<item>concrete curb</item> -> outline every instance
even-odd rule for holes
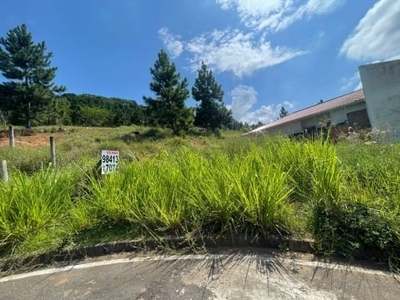
[[[132,240],[104,243],[88,246],[76,248],[69,251],[53,252],[39,255],[20,258],[9,258],[0,264],[0,272],[9,272],[46,266],[54,263],[63,264],[67,264],[90,257],[91,258],[126,252],[153,251],[163,249],[184,249],[193,246],[205,247],[210,250],[230,248],[240,249],[251,248],[259,249],[264,248],[286,250],[294,252],[307,253],[316,254],[315,248],[316,244],[313,240],[307,240],[276,236],[269,236],[265,238],[245,236],[235,236],[233,237],[221,237],[215,238],[209,237],[197,240],[189,241],[183,237],[178,237],[164,238],[157,241],[153,239]],[[368,258],[374,257],[380,259],[384,259],[384,253],[380,253],[371,252],[374,256],[368,255]],[[367,257],[364,253],[358,253],[355,258],[363,260]]]

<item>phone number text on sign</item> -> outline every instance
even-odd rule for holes
[[[106,150],[102,150],[101,155],[101,164],[102,174],[106,174],[115,173],[118,171],[119,167],[119,151]]]

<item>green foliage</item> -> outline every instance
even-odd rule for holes
[[[330,254],[334,253],[343,255],[347,257],[352,257],[357,254],[365,254],[362,252],[385,251],[389,256],[400,252],[400,236],[398,230],[397,225],[393,226],[393,221],[389,217],[391,213],[384,208],[379,208],[375,207],[369,203],[352,201],[346,201],[329,208],[325,202],[321,202],[316,205],[314,209],[312,222],[313,234],[320,251]],[[400,217],[397,215],[397,223]]]
[[[102,120],[97,120],[95,124],[102,124],[97,126],[113,126],[142,125],[146,122],[146,118],[143,107],[139,106],[135,101],[116,98],[109,98],[98,96],[85,94],[79,95],[68,93],[61,96],[69,102],[71,122],[75,125],[83,125],[88,126],[86,118],[84,123],[81,115],[82,107],[94,109],[103,111],[103,116],[106,117]],[[108,114],[104,114],[104,110],[108,110]]]
[[[35,125],[72,125],[70,104],[67,99],[60,97],[54,97],[48,107],[40,113],[38,113],[34,120]]]
[[[170,60],[167,54],[163,49],[158,53],[158,58],[153,67],[149,70],[152,75],[152,81],[150,84],[150,90],[156,94],[156,99],[145,97],[143,98],[147,106],[149,119],[152,124],[172,129],[175,134],[179,134],[183,131],[187,131],[191,126],[193,122],[193,110],[185,106],[185,101],[189,98],[188,82],[186,78],[180,81],[180,75],[176,70],[175,64],[170,62]]]
[[[28,31],[24,24],[8,31],[6,38],[0,38],[0,70],[5,78],[10,81],[4,82],[0,85],[0,94],[3,98],[0,107],[3,110],[13,110],[12,120],[18,124],[24,118],[27,129],[31,127],[31,120],[39,113],[46,109],[51,103],[55,93],[63,92],[65,87],[57,86],[53,83],[56,73],[57,67],[51,67],[51,60],[53,56],[51,52],[46,53],[46,49],[45,42],[34,44],[32,36]]]
[[[387,144],[365,145],[362,143],[352,143],[348,144],[342,143],[337,146],[338,155],[342,158],[343,162],[351,171],[348,175],[348,181],[357,181],[361,188],[369,191],[375,195],[374,197],[392,197],[397,195],[399,191],[398,187],[394,183],[398,182],[400,177],[400,161],[398,158],[399,152],[400,154],[399,144]]]
[[[106,109],[99,108],[97,107],[81,106],[78,112],[78,116],[77,117],[79,121],[80,124],[86,126],[98,126],[96,127],[106,126],[110,121],[111,117],[112,117],[110,112]]]
[[[225,106],[223,102],[223,97],[224,93],[221,86],[216,81],[211,70],[208,70],[206,65],[203,63],[198,71],[198,75],[192,88],[192,97],[201,104],[196,109],[195,119],[194,123],[195,125],[206,129],[215,132],[224,125],[227,126],[231,123],[232,114]]]
[[[399,269],[400,237],[400,188],[400,164],[397,158],[400,145],[365,145],[361,143],[343,144],[336,146],[341,161],[337,161],[335,168],[326,166],[331,169],[329,178],[335,183],[331,192],[326,192],[313,201],[311,208],[310,222],[313,235],[317,243],[317,250],[323,253],[343,255],[347,257],[353,257],[358,254],[368,258],[375,258],[377,254],[382,259],[388,261],[392,269]]]

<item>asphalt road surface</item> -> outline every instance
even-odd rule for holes
[[[45,300],[64,299],[136,299],[140,300],[167,299],[238,299],[242,300],[261,299],[400,299],[400,284],[392,274],[385,271],[340,263],[326,263],[316,260],[312,255],[289,254],[283,255],[246,253],[228,254],[163,256],[152,255],[147,257],[130,254],[104,257],[60,268],[49,268],[0,278],[0,299],[14,300],[37,299]]]

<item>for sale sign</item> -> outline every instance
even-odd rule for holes
[[[102,150],[101,155],[101,166],[102,174],[106,174],[115,173],[118,171],[119,167],[119,151],[107,150]]]

